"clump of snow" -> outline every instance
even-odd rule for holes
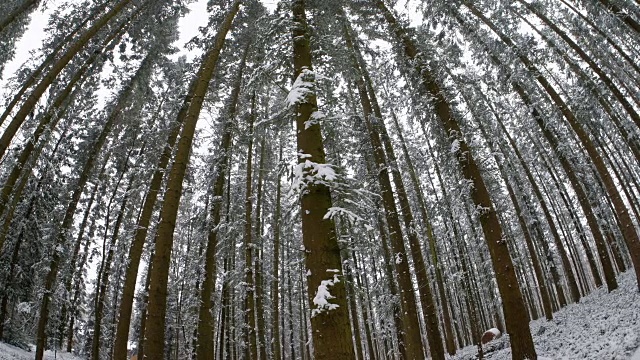
[[[337,309],[339,305],[330,303],[329,300],[336,298],[329,291],[329,287],[333,286],[341,281],[339,279],[337,273],[334,273],[333,279],[322,280],[318,288],[313,300],[313,304],[316,305],[316,308],[312,309],[311,316],[313,317],[318,315],[324,312],[333,310]],[[327,272],[332,272],[330,268]]]
[[[352,221],[363,221],[365,220],[353,212],[344,208],[340,207],[332,207],[328,208],[327,212],[324,216],[323,219],[332,219],[337,215],[344,215],[350,219]]]
[[[452,143],[451,144],[450,151],[452,154],[456,154],[460,149],[460,142],[458,139],[454,139]]]
[[[482,335],[481,341],[483,345],[484,344],[489,343],[489,342],[500,338],[502,334],[500,330],[496,328],[492,328],[488,330]]]
[[[334,170],[333,165],[329,164],[316,163],[307,159],[307,160],[296,165],[293,170],[294,180],[292,187],[293,190],[303,191],[306,188],[307,184],[323,184],[327,186],[331,186],[333,182],[337,180],[338,176]]]
[[[309,121],[308,119],[305,123],[305,130],[309,129],[312,126],[316,124],[320,123],[320,121],[326,117],[321,111],[314,111],[310,116]]]
[[[303,69],[294,82],[292,87],[287,96],[286,101],[287,106],[290,107],[303,103],[307,101],[308,96],[315,94],[315,73],[311,70],[307,69]]]
[[[543,318],[531,322],[530,326],[539,360],[546,359],[581,360],[586,359],[631,360],[640,360],[640,293],[638,293],[634,270],[632,270],[618,276],[619,288],[608,294],[606,287],[600,288],[583,298],[576,304],[571,304],[554,314],[554,319],[548,322]],[[508,334],[504,334],[501,339],[492,342],[485,347],[485,359],[498,360],[511,360]],[[477,346],[470,346],[462,349],[451,359],[462,360],[476,359]],[[490,348],[497,349],[492,352]]]

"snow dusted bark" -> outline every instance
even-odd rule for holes
[[[294,0],[292,4],[292,32],[294,68],[296,81],[289,97],[290,102],[293,106],[296,120],[296,136],[299,155],[298,174],[301,187],[301,209],[303,241],[305,252],[310,307],[312,311],[311,324],[314,358],[318,360],[333,359],[355,359],[342,265],[341,252],[338,244],[333,220],[325,216],[332,205],[329,184],[332,171],[326,163],[318,109],[315,91],[315,75],[313,70],[309,35],[307,25],[304,0]]]

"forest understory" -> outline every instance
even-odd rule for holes
[[[570,305],[554,314],[554,319],[550,321],[543,319],[533,320],[530,325],[534,343],[538,352],[538,360],[584,360],[588,359],[625,360],[640,360],[640,294],[637,290],[634,275],[631,271],[619,275],[619,288],[610,293],[601,288],[581,299],[580,303]],[[511,360],[508,334],[484,346],[484,358],[488,360]],[[22,349],[0,342],[0,360],[31,360],[34,354]],[[477,360],[477,346],[469,346],[459,350],[458,355],[445,357],[451,360]],[[62,352],[56,354],[52,351],[46,351],[44,360],[84,360],[85,358]]]

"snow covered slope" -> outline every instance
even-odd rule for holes
[[[538,356],[547,359],[557,359],[640,360],[640,296],[633,271],[628,271],[618,277],[619,288],[611,293],[607,293],[606,289],[601,288],[581,300],[579,304],[572,304],[554,314],[554,319],[550,321],[539,319],[530,323]],[[463,349],[453,359],[459,360],[474,359],[478,351],[474,346]],[[485,359],[498,360],[511,360],[510,348],[485,355]],[[508,335],[494,342],[508,346]]]

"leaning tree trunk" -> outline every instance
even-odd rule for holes
[[[19,5],[8,14],[0,20],[0,33],[8,26],[14,21],[19,18],[25,13],[29,11],[32,7],[36,6],[39,0],[26,0],[21,4]]]
[[[198,73],[193,97],[187,111],[183,126],[177,146],[174,162],[169,174],[156,237],[155,251],[151,261],[149,295],[149,301],[147,309],[147,327],[145,345],[146,356],[151,359],[164,359],[166,305],[169,270],[174,231],[180,201],[182,194],[182,185],[190,155],[195,129],[210,82],[215,72],[220,54],[224,46],[226,36],[239,9],[241,0],[235,0],[226,15],[215,38],[214,42],[204,56]]]
[[[26,176],[31,173],[31,168],[38,158],[41,152],[41,147],[39,150],[36,148],[42,135],[47,133],[47,130],[55,129],[59,121],[63,117],[71,102],[75,97],[73,91],[74,87],[83,81],[87,72],[99,57],[101,53],[113,45],[113,40],[118,39],[121,34],[122,28],[112,33],[103,43],[101,51],[94,52],[74,74],[64,89],[59,92],[54,99],[49,109],[41,118],[32,136],[26,143],[17,157],[15,162],[0,191],[0,214],[4,213],[9,201],[9,197],[19,198],[21,195],[21,191],[16,191],[21,188],[15,186],[21,175]],[[11,222],[13,209],[12,211],[11,207],[5,217],[5,223]],[[6,234],[3,233],[0,237],[0,250],[2,249]],[[29,160],[31,160],[31,166],[26,165]]]
[[[113,260],[115,249],[119,236],[121,225],[125,215],[133,179],[130,178],[122,200],[115,224],[113,226],[113,232],[110,241],[106,258],[104,252],[102,264],[99,270],[96,285],[96,291],[94,315],[94,330],[92,335],[91,360],[100,360],[100,345],[102,329],[102,320],[105,304],[106,294],[109,286],[111,271],[111,264]],[[108,221],[105,228],[105,235],[103,247],[106,245],[108,228]],[[114,191],[114,196],[117,191],[117,185]],[[126,169],[121,173],[124,175]]]
[[[337,241],[334,222],[325,216],[332,205],[330,189],[317,171],[326,167],[323,141],[318,116],[316,96],[309,35],[306,17],[304,0],[294,0],[292,4],[293,25],[292,30],[294,74],[296,78],[293,90],[303,92],[303,97],[295,102],[297,148],[302,155],[297,158],[302,172],[301,184],[303,188],[300,196],[301,206],[302,230],[306,267],[309,271],[308,281],[309,301],[314,310],[311,320],[312,337],[314,349],[314,358],[318,360],[331,359],[354,359],[355,355],[352,342],[352,336],[342,268],[340,248]]]
[[[86,184],[99,157],[100,152],[117,120],[121,119],[121,113],[129,102],[129,98],[133,90],[133,82],[123,93],[107,119],[98,137],[91,146],[86,155],[86,159],[82,169],[83,169],[75,185],[75,189],[67,206],[63,220],[57,234],[53,248],[54,250],[49,266],[49,270],[44,283],[44,287],[37,330],[36,351],[36,360],[42,360],[44,351],[46,326],[48,321],[49,311],[49,306],[54,285],[56,281],[63,254],[58,250],[66,245],[68,232],[72,228],[76,209]]]
[[[0,160],[4,157],[5,152],[15,135],[27,117],[34,109],[39,100],[46,90],[75,55],[79,53],[91,39],[129,4],[132,0],[121,0],[105,14],[99,18],[72,44],[69,47],[51,67],[31,93],[25,100],[18,111],[5,129],[0,139]],[[131,21],[127,18],[126,22]]]
[[[512,355],[514,359],[536,359],[537,357],[529,327],[529,319],[507,243],[503,238],[502,228],[488,190],[482,178],[480,170],[463,136],[457,120],[454,115],[450,105],[435,77],[426,66],[426,62],[422,58],[413,40],[387,7],[382,0],[373,0],[382,13],[404,50],[404,54],[412,63],[415,67],[423,88],[432,99],[432,103],[437,116],[445,130],[452,137],[457,149],[455,155],[464,177],[473,184],[470,190],[470,196],[475,207],[482,210],[478,216],[491,257],[498,287],[503,302],[502,304],[507,330],[510,336],[512,348]]]
[[[55,48],[51,50],[47,56],[39,66],[35,70],[31,72],[26,80],[22,84],[19,91],[13,95],[12,99],[6,106],[3,113],[0,116],[0,126],[8,118],[16,104],[21,100],[24,94],[37,80],[44,70],[52,64],[58,54],[76,35],[80,30],[84,29],[87,23],[95,18],[108,5],[107,1],[97,8],[79,24],[58,43]]]

